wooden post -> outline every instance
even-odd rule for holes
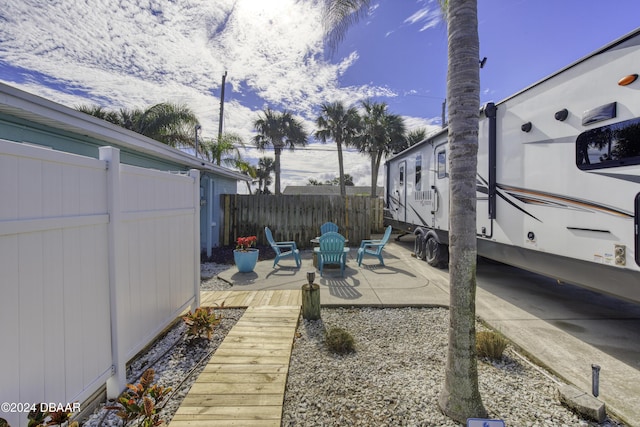
[[[302,286],[302,310],[303,318],[307,320],[318,320],[321,318],[320,309],[320,288],[318,284],[313,283],[315,276],[315,271],[307,272],[307,277],[308,283]]]

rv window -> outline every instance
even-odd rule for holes
[[[614,124],[585,131],[576,138],[576,163],[579,169],[586,170],[640,164],[640,117]]]
[[[419,155],[416,157],[415,172],[415,190],[417,191],[421,191],[421,175],[422,161],[422,157],[423,156]]]
[[[404,164],[400,166],[399,171],[399,185],[402,186],[404,185],[404,174],[405,170]]]
[[[446,177],[446,153],[443,151],[437,154],[437,176],[440,180],[441,179]]]

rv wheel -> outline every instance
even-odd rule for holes
[[[426,240],[425,249],[426,260],[429,265],[438,268],[445,268],[448,261],[448,248],[446,245],[439,243],[434,237],[430,236]]]

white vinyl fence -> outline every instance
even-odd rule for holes
[[[186,308],[199,306],[199,172],[194,170],[187,175],[157,171],[120,164],[118,150],[110,147],[100,148],[100,160],[37,147],[0,140],[0,346],[3,355],[0,359],[0,401],[19,404],[45,402],[64,404],[83,401],[106,384],[108,397],[116,397],[126,386],[126,363],[174,320]],[[4,405],[0,414],[13,426],[26,425],[26,413],[7,413]]]

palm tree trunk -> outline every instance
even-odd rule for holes
[[[274,157],[275,155],[274,168],[275,180],[274,189],[275,194],[277,195],[281,194],[280,181],[280,157],[282,149],[282,148],[278,146],[274,147]]]
[[[344,163],[343,158],[342,145],[340,141],[336,141],[337,145],[338,158],[339,168],[339,177],[340,193],[342,197],[346,197],[346,190],[344,174]]]
[[[478,385],[477,361],[475,347],[476,334],[475,327],[476,263],[476,183],[478,139],[479,93],[479,44],[477,18],[477,0],[449,0],[447,13],[448,27],[448,66],[447,99],[449,111],[450,225],[449,241],[450,261],[450,316],[449,339],[445,383],[439,398],[439,406],[446,415],[464,424],[468,418],[488,416],[483,405]]]
[[[376,190],[377,176],[378,174],[375,166],[376,164],[375,158],[376,154],[372,152],[371,155],[371,192],[370,197],[373,198],[376,196]]]
[[[371,193],[370,197],[373,198],[377,197],[377,180],[378,178],[380,165],[383,153],[379,151],[372,154],[372,176],[371,189]]]

